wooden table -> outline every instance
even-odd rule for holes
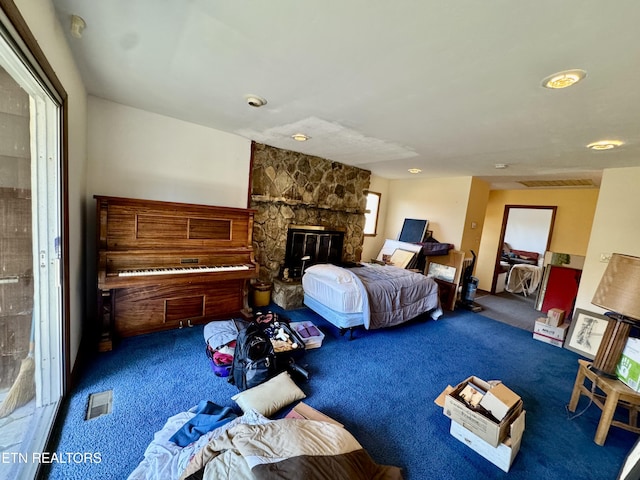
[[[638,410],[640,409],[640,393],[633,390],[616,378],[611,378],[598,374],[590,369],[591,363],[584,360],[578,360],[579,367],[570,401],[568,408],[570,412],[575,412],[580,396],[583,395],[591,399],[602,411],[599,423],[595,435],[594,442],[599,445],[604,445],[609,430],[612,425],[636,433],[640,433],[637,423]],[[629,419],[627,423],[622,422],[612,419],[618,406],[628,409]],[[590,388],[585,387],[585,379],[589,379],[591,384]]]

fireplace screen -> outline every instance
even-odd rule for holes
[[[340,264],[342,261],[342,254],[344,238],[344,232],[336,230],[328,230],[323,227],[304,227],[300,226],[288,228],[287,243],[284,268],[288,269],[288,277],[293,279],[302,277],[303,270],[312,265],[320,263],[329,263]]]

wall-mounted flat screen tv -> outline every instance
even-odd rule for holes
[[[411,243],[418,243],[423,241],[426,235],[428,226],[428,220],[416,219],[411,219],[405,218],[403,226],[398,239],[400,241]]]

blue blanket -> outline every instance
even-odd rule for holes
[[[236,418],[237,416],[230,407],[222,407],[210,401],[201,401],[198,405],[195,410],[196,415],[182,426],[169,440],[173,442],[180,447],[184,447],[195,441],[204,434],[221,426]]]

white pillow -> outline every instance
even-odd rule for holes
[[[334,281],[338,283],[348,283],[352,281],[351,273],[343,268],[330,264],[316,264],[305,269],[305,273],[308,272],[325,279]]]
[[[306,398],[305,393],[294,383],[289,374],[285,371],[261,384],[234,395],[232,398],[240,407],[245,413],[250,410],[254,410],[267,417],[275,413],[286,406],[298,400]]]

